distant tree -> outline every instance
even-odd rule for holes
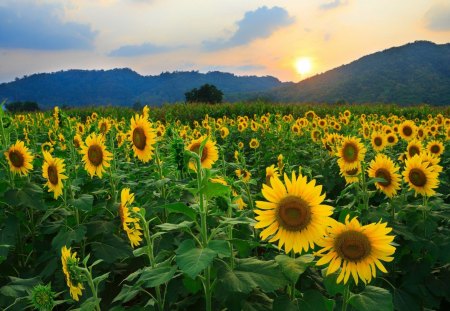
[[[40,109],[37,103],[35,102],[30,101],[26,101],[22,102],[18,101],[19,102],[13,102],[5,104],[5,107],[8,111],[13,112],[26,112],[39,111]]]
[[[191,102],[203,103],[207,103],[212,104],[221,103],[223,99],[223,92],[213,85],[209,84],[203,84],[199,89],[195,88],[185,93],[186,102],[193,103]]]
[[[141,111],[143,108],[143,106],[141,102],[139,101],[137,101],[133,104],[132,109],[136,111]]]

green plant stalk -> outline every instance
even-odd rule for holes
[[[230,266],[233,270],[234,268],[234,251],[232,242],[231,242],[233,238],[233,226],[231,223],[228,227],[228,236],[230,248]],[[230,219],[232,216],[232,209],[231,204],[228,204],[228,208],[227,215]]]
[[[110,138],[110,149],[112,154],[112,158],[109,169],[110,175],[111,192],[111,196],[113,200],[113,202],[114,204],[117,200],[116,181],[113,176],[116,171],[115,157],[114,148],[114,143],[113,136],[111,133]]]
[[[163,178],[163,171],[160,157],[158,148],[155,145],[155,158],[158,170],[158,175],[161,181]],[[166,189],[166,185],[164,183],[161,187],[161,193],[164,200],[164,204],[166,203],[167,199]],[[168,216],[167,210],[165,208],[163,211],[163,222],[167,222]]]
[[[95,286],[92,278],[92,274],[90,270],[86,267],[84,268],[78,268],[85,274],[87,281],[92,293],[93,297],[95,300],[95,305],[96,303],[95,310],[101,311],[101,309],[99,305],[99,301],[97,292],[97,288]]]
[[[343,296],[342,311],[347,311],[348,305],[348,301],[350,297],[350,287],[349,283],[346,287],[345,285]]]
[[[296,282],[292,282],[291,286],[290,287],[290,297],[292,301],[294,301],[296,297],[295,298]],[[292,249],[291,254],[291,258],[295,259],[295,253]]]

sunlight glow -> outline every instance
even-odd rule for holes
[[[311,72],[312,67],[312,63],[310,58],[302,57],[304,58],[298,58],[295,62],[295,66],[296,70],[300,75],[304,75],[309,73],[310,72]]]

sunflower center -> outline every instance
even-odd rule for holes
[[[100,132],[105,133],[107,128],[106,124],[104,123],[102,123],[100,128]]]
[[[358,262],[364,259],[370,254],[371,250],[371,244],[367,236],[360,232],[352,230],[347,231],[343,232],[337,236],[334,243],[334,247],[339,256],[344,259],[348,261],[354,262]]]
[[[132,136],[133,143],[139,150],[143,150],[145,148],[146,144],[146,136],[144,131],[143,128],[139,127],[136,127],[133,131],[133,138]]]
[[[311,209],[309,205],[306,201],[299,197],[295,196],[287,196],[281,200],[278,204],[277,217],[278,221],[282,227],[289,231],[302,231],[311,221]]]
[[[412,132],[412,128],[409,126],[405,126],[403,129],[403,134],[406,136],[411,136],[413,131]]]
[[[375,177],[378,178],[382,178],[385,180],[377,183],[383,186],[386,187],[390,185],[392,180],[390,172],[384,168],[379,168],[375,173]]]
[[[388,136],[387,140],[388,140],[389,143],[394,143],[395,139],[393,136]]]
[[[358,150],[356,146],[352,143],[348,143],[343,147],[343,151],[344,159],[348,162],[354,162],[357,158],[358,154]]]
[[[382,141],[381,137],[375,137],[374,142],[375,145],[378,146],[378,147],[382,145]]]
[[[436,145],[432,145],[430,149],[430,151],[434,154],[438,154],[440,151],[440,146]]]
[[[417,154],[420,154],[420,149],[416,146],[411,146],[408,151],[410,157],[412,157]]]
[[[58,184],[58,171],[55,165],[49,165],[48,168],[47,172],[48,174],[48,180],[49,180],[51,184],[56,185]]]
[[[190,151],[194,152],[198,154],[199,154],[200,144],[201,143],[196,143],[191,146]],[[201,157],[201,162],[203,162],[207,157],[207,149],[206,144],[203,148],[203,149]]]
[[[353,176],[357,174],[359,170],[359,168],[357,167],[349,170],[346,170],[345,173],[350,176]]]
[[[421,169],[414,168],[410,170],[409,175],[409,179],[414,186],[420,187],[424,186],[427,182],[427,178],[425,174]]]
[[[103,160],[103,153],[102,149],[99,145],[93,144],[95,145],[91,145],[88,150],[88,156],[89,160],[94,166],[98,166],[102,164]]]
[[[24,157],[22,153],[18,151],[14,150],[9,153],[9,158],[11,162],[13,165],[14,166],[18,168],[22,167],[24,164]]]

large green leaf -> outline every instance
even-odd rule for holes
[[[174,213],[180,213],[185,215],[191,219],[191,220],[195,220],[197,215],[197,212],[192,208],[183,203],[179,202],[168,204],[161,206],[162,209],[167,209],[169,212]]]
[[[255,258],[248,258],[244,259],[235,259],[236,265],[234,270],[227,266],[223,267],[220,272],[220,281],[224,290],[231,292],[236,292],[249,293],[255,288],[259,287],[262,290],[266,292],[271,292],[284,286],[288,283],[288,281],[281,272],[278,264],[274,260],[266,261],[262,261]]]
[[[209,198],[211,198],[221,196],[227,196],[231,192],[230,187],[219,183],[210,182],[208,181],[202,190],[205,195]]]
[[[95,241],[91,243],[93,252],[96,257],[103,260],[108,263],[112,263],[119,259],[127,258],[132,256],[132,251],[131,247],[120,238],[114,235],[109,235],[101,239]]]
[[[181,270],[193,279],[202,271],[209,266],[217,255],[215,251],[209,248],[198,248],[193,240],[186,240],[182,242],[176,252],[176,260],[177,264]]]
[[[286,255],[279,255],[275,257],[275,261],[279,264],[283,273],[290,281],[290,282],[297,283],[299,276],[305,272],[307,268],[313,264],[314,256],[309,254],[307,254],[300,257],[294,259]]]
[[[208,248],[209,248],[216,252],[219,256],[224,257],[230,257],[231,255],[230,245],[229,245],[228,241],[224,240],[211,240],[208,244]]]
[[[165,231],[181,230],[185,230],[192,226],[194,223],[190,221],[184,221],[178,224],[169,223],[165,223],[155,226]]]
[[[350,298],[348,303],[357,310],[370,311],[388,311],[394,309],[393,305],[393,301],[391,293],[386,289],[373,286],[367,286],[361,293],[357,294],[351,294]]]
[[[171,280],[177,270],[177,266],[162,265],[162,266],[151,268],[153,267],[148,267],[143,270],[139,279],[138,282],[143,282],[146,287],[155,287],[159,285],[163,284]]]
[[[80,242],[84,237],[87,231],[85,226],[81,225],[74,230],[64,231],[62,230],[53,238],[52,243],[52,248],[58,251],[58,253],[63,246],[70,247],[70,246],[73,241],[78,242]]]
[[[92,195],[88,194],[82,194],[81,196],[76,199],[72,200],[71,200],[68,202],[76,208],[83,211],[87,212],[92,210],[93,202],[94,198]]]
[[[330,296],[334,296],[338,293],[343,294],[345,289],[345,285],[343,283],[337,284],[337,280],[340,270],[327,276],[326,274],[327,272],[327,268],[322,270],[323,282],[324,286],[326,290]]]
[[[334,308],[335,303],[333,299],[329,299],[322,295],[319,291],[313,290],[309,290],[303,293],[303,297],[299,300],[299,304],[300,310],[305,311],[317,311],[315,310],[332,311]]]
[[[19,221],[15,215],[10,215],[6,220],[4,224],[0,229],[0,243],[3,247],[0,247],[0,257],[7,258],[9,252],[9,248],[10,246],[14,246],[16,244],[17,234],[16,234],[19,229]]]

